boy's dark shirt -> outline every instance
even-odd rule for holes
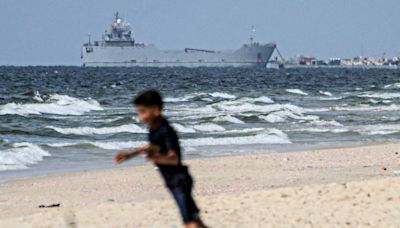
[[[178,158],[178,165],[157,165],[160,171],[166,182],[167,186],[170,186],[178,184],[177,182],[181,182],[183,177],[185,179],[188,174],[187,167],[181,164],[181,152],[178,137],[174,129],[173,129],[165,118],[161,118],[160,125],[156,128],[150,128],[149,135],[149,140],[150,144],[160,146],[160,153],[165,155],[171,150],[175,151]],[[178,178],[178,176],[182,176],[182,178]]]

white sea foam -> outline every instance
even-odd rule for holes
[[[304,112],[304,109],[295,105],[289,104],[278,104],[260,105],[248,103],[227,103],[221,102],[214,105],[213,106],[220,110],[229,111],[240,114],[244,112],[251,112],[268,113],[276,111],[285,110],[289,110],[297,114],[300,114]]]
[[[214,93],[209,93],[210,96],[215,97],[227,99],[235,99],[236,97],[236,96],[226,93],[216,92],[212,92]]]
[[[78,141],[76,142],[56,143],[49,143],[43,144],[43,145],[51,147],[57,147],[55,148],[62,147],[71,147],[81,145],[91,145],[102,149],[111,150],[117,150],[121,149],[136,148],[149,143],[145,141]]]
[[[179,132],[184,133],[195,133],[196,131],[196,130],[190,127],[185,126],[181,124],[175,123],[173,124],[172,124],[174,128],[175,129]]]
[[[393,124],[389,125],[385,125],[383,124],[381,125],[377,124],[375,125],[371,125],[355,126],[353,130],[356,132],[357,132],[362,135],[386,135],[391,134],[400,133],[400,125]]]
[[[42,160],[46,156],[50,156],[50,154],[37,145],[30,143],[22,142],[24,143],[16,143],[12,144],[13,148],[11,148],[0,151],[0,170],[9,170],[22,169],[26,169],[28,165],[37,163]]]
[[[33,97],[34,100],[40,102],[44,102],[44,101],[41,96],[39,92],[40,91],[36,91],[34,96]]]
[[[286,121],[286,117],[278,114],[279,113],[273,113],[269,114],[265,116],[258,116],[258,118],[259,118],[266,121],[270,123],[279,123],[284,122]]]
[[[304,115],[300,110],[294,109],[285,109],[277,111],[271,113],[266,116],[263,115],[259,116],[259,118],[271,123],[274,123],[283,122],[287,120],[289,118],[297,120],[318,120],[319,118],[318,116],[312,115]]]
[[[282,144],[291,143],[287,135],[283,132],[277,129],[270,129],[264,133],[252,136],[225,137],[218,138],[210,137],[190,139],[183,140],[183,146],[202,146],[225,145],[235,145],[258,144]]]
[[[398,111],[400,110],[400,106],[395,104],[390,104],[392,105],[388,105],[372,106],[368,105],[350,106],[336,106],[331,108],[330,110],[345,111]]]
[[[400,110],[400,106],[395,104],[387,105],[379,105],[373,106],[365,104],[361,105],[353,106],[344,105],[340,106],[335,106],[324,108],[308,108],[304,110],[308,113],[321,112],[336,111],[351,111],[355,112],[362,111],[398,111]]]
[[[375,98],[384,99],[389,99],[400,98],[400,93],[363,93],[365,94],[361,94],[357,96],[360,97]]]
[[[104,149],[111,150],[115,150],[131,148],[135,148],[148,144],[148,142],[142,141],[135,141],[117,142],[103,142],[100,141],[96,142],[88,142],[88,144],[92,144],[94,146]]]
[[[72,97],[65,95],[61,95],[55,94],[50,96],[48,100],[44,103],[36,103],[24,104],[10,103],[0,106],[0,115],[19,115],[26,116],[31,114],[34,115],[48,114],[65,115],[81,115],[87,112],[103,110],[103,109],[97,101],[89,98],[85,99],[81,99]]]
[[[323,95],[332,97],[333,96],[332,93],[331,93],[327,91],[319,91],[319,93]]]
[[[266,116],[260,115],[262,116],[258,116],[259,118],[268,122],[273,123],[285,122],[286,118],[278,114],[272,113]]]
[[[213,119],[213,121],[218,122],[227,122],[239,124],[244,124],[244,121],[241,120],[237,118],[230,115],[226,115],[222,116],[218,116]]]
[[[311,122],[312,125],[321,126],[335,126],[340,127],[338,126],[343,126],[343,125],[335,120],[315,120]]]
[[[210,102],[214,101],[210,98],[201,98],[202,101]]]
[[[201,98],[201,100],[208,101],[214,101],[206,96],[210,96],[215,98],[234,99],[237,97],[231,94],[219,92],[208,93],[198,92],[200,93],[195,93],[186,95],[179,97],[167,97],[163,99],[165,100],[163,101],[172,103],[179,102],[183,102],[191,100],[197,98]]]
[[[319,133],[328,133],[326,132],[334,133],[338,134],[347,132],[351,131],[347,128],[326,128],[328,127],[320,128],[311,127],[309,128],[302,128],[291,130],[288,131],[300,132],[304,132]]]
[[[234,145],[261,144],[282,144],[291,143],[291,142],[287,135],[283,132],[277,129],[257,129],[256,128],[249,130],[244,130],[248,132],[253,132],[262,131],[262,133],[256,135],[248,136],[224,137],[207,137],[188,139],[184,139],[180,140],[182,145],[184,149],[191,148],[197,146],[204,146],[227,145]],[[148,143],[144,141],[79,141],[81,142],[69,143],[49,143],[44,145],[54,147],[60,147],[75,146],[83,144],[91,145],[102,149],[111,150],[119,150],[139,147]],[[245,132],[236,132],[232,131],[231,133],[247,133]]]
[[[221,131],[225,131],[225,128],[216,124],[210,123],[203,123],[205,124],[200,124],[193,126],[193,128],[199,131],[210,132]]]
[[[300,95],[306,96],[309,94],[299,89],[286,89],[287,92]]]
[[[333,97],[320,97],[319,100],[340,100],[344,98],[342,96],[336,97],[331,96]]]
[[[104,134],[113,134],[125,132],[128,133],[146,133],[147,131],[137,125],[133,124],[126,124],[128,125],[124,125],[112,127],[103,127],[99,128],[87,127],[65,128],[56,127],[52,126],[48,126],[45,128],[48,128],[58,132],[62,134],[68,134],[83,135]]]
[[[265,129],[263,128],[245,128],[243,129],[237,129],[231,130],[227,130],[223,132],[224,136],[226,134],[242,134],[255,133],[263,131],[265,131]],[[221,134],[218,132],[211,132],[208,134]]]
[[[396,82],[398,83],[389,84],[384,86],[383,88],[386,89],[400,89],[400,82]]]
[[[206,96],[208,95],[205,93],[193,93],[195,94],[190,94],[179,97],[167,97],[163,99],[165,100],[163,101],[172,103],[177,102],[183,102],[188,101],[197,97]]]
[[[247,98],[250,100],[254,102],[269,103],[274,103],[274,101],[270,98],[266,96],[259,96],[261,97],[253,98]]]

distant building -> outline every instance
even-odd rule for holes
[[[314,62],[318,60],[314,57],[312,57],[300,56],[299,60],[299,64],[302,65],[312,65],[313,63]]]
[[[329,65],[336,66],[342,65],[341,64],[341,59],[339,58],[331,58],[329,61]]]

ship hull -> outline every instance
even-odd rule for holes
[[[265,67],[276,47],[275,43],[265,44],[256,44],[243,45],[239,50],[214,51],[194,49],[176,50],[160,50],[153,45],[117,46],[87,45],[82,47],[82,62],[83,66],[92,67]]]

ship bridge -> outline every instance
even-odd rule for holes
[[[128,22],[126,22],[124,18],[120,17],[118,11],[117,13],[116,11],[114,20],[111,25],[109,30],[106,30],[103,35],[103,45],[110,46],[133,46],[135,42],[133,38],[132,37],[132,31],[130,26]]]

